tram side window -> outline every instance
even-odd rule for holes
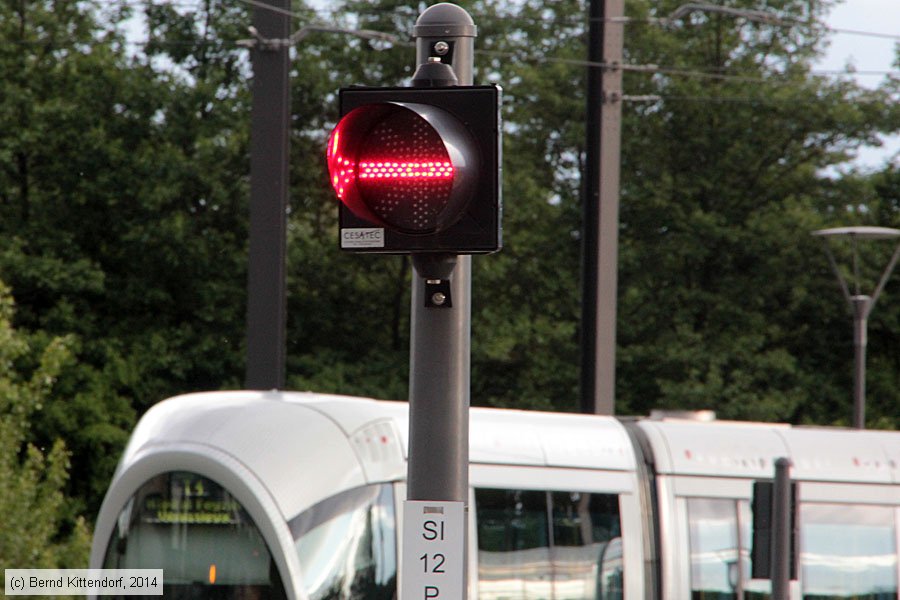
[[[174,599],[222,599],[285,598],[284,587],[266,544],[255,524],[241,505],[221,486],[208,478],[189,472],[169,472],[152,478],[139,488],[119,515],[117,526],[109,542],[103,566],[107,568],[151,568],[164,570],[163,597]]]
[[[890,598],[896,600],[898,588],[897,575],[897,555],[894,511],[892,507],[808,503],[800,506],[801,531],[801,554],[800,558],[803,595],[804,600],[823,600],[853,598],[857,600],[881,600]]]
[[[392,600],[396,595],[397,558],[396,529],[393,488],[389,483],[352,489],[317,504],[290,521],[289,526],[294,537],[301,568],[303,583],[310,600]]]
[[[691,570],[691,596],[693,600],[761,600],[770,597],[768,581],[749,580],[750,572],[751,514],[749,504],[746,500],[711,498],[687,498]]]
[[[537,600],[547,598],[558,600],[618,600],[622,598],[623,576],[621,534],[618,499],[617,495],[576,492],[488,489],[476,489],[479,578],[478,587],[480,600]]]

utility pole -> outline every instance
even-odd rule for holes
[[[584,178],[582,263],[581,382],[581,411],[586,413],[614,415],[618,246],[618,226],[622,85],[623,24],[624,0],[590,0],[590,14],[588,60],[601,66],[588,66],[586,154]]]
[[[284,387],[286,344],[286,292],[285,288],[286,254],[286,217],[289,183],[289,138],[290,116],[289,71],[290,60],[289,48],[286,44],[255,44],[250,51],[253,71],[251,119],[249,241],[247,312],[247,343],[245,386],[249,389],[274,389]],[[261,0],[273,8],[255,7],[253,14],[253,25],[260,37],[271,40],[285,40],[290,37],[289,0]]]

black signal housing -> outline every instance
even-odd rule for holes
[[[499,86],[457,86],[436,88],[375,88],[353,87],[340,90],[340,120],[330,136],[327,155],[330,181],[341,202],[339,220],[341,250],[355,252],[406,254],[422,253],[477,254],[496,252],[502,245],[501,159],[500,90]]]

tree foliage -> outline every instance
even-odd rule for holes
[[[64,437],[74,453],[72,491],[95,512],[136,415],[168,395],[191,389],[214,389],[240,382],[240,349],[243,337],[247,189],[246,66],[242,51],[220,39],[234,39],[246,14],[206,7],[217,23],[179,15],[167,7],[148,6],[149,41],[138,56],[131,58],[117,26],[124,14],[102,14],[92,3],[62,1],[3,3],[0,70],[5,82],[0,104],[0,274],[10,285],[20,307],[16,326],[43,336],[71,335],[78,361],[60,372],[60,400],[52,398],[32,434],[38,444]]]
[[[49,448],[40,448],[29,442],[32,425],[51,396],[54,384],[63,367],[72,360],[68,338],[55,338],[42,347],[13,328],[11,324],[13,305],[8,289],[0,283],[0,483],[0,514],[4,515],[4,526],[0,528],[0,562],[9,568],[82,568],[86,565],[90,541],[87,525],[83,517],[77,516],[71,501],[63,493],[68,476],[69,456],[64,440],[56,439]],[[23,366],[36,363],[33,369]]]

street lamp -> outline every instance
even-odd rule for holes
[[[859,279],[858,240],[876,240],[900,238],[900,230],[891,228],[866,226],[854,226],[817,230],[811,234],[823,238],[825,251],[841,286],[841,290],[852,310],[854,321],[854,351],[855,356],[854,379],[854,403],[853,426],[858,429],[865,429],[865,384],[867,329],[867,319],[883,289],[900,256],[900,240],[899,240],[892,256],[872,296],[861,293]],[[829,239],[840,236],[849,237],[852,245],[852,264],[854,285],[852,294],[844,277],[839,268],[829,245]]]
[[[747,19],[753,21],[767,24],[782,25],[786,24],[784,20],[777,16],[769,12],[761,10],[745,9],[739,9],[705,3],[698,3],[693,2],[680,5],[667,17],[660,20],[665,23],[671,23],[687,16],[694,12],[709,12],[723,14],[730,16]]]

